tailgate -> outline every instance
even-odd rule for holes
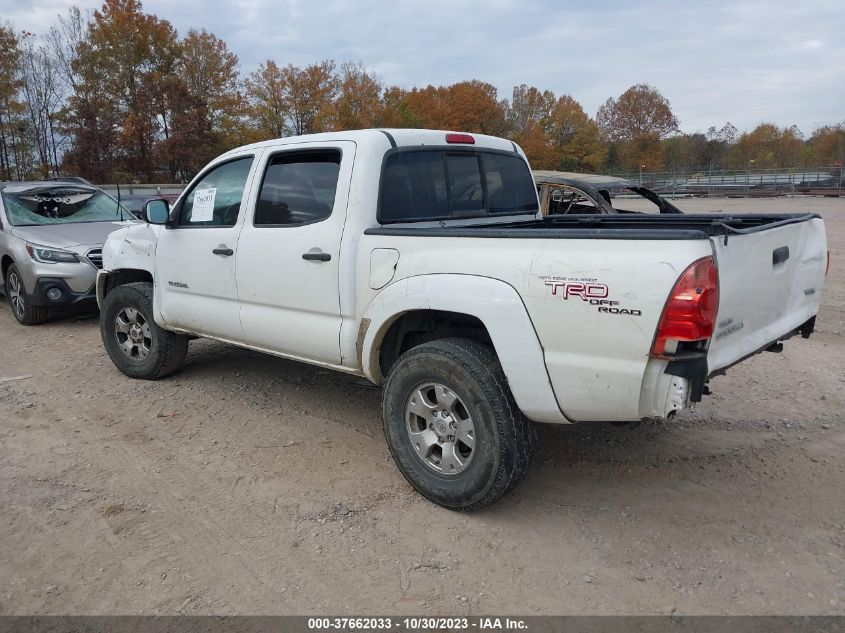
[[[726,240],[724,235],[711,238],[719,274],[719,305],[716,326],[708,351],[708,370],[712,372],[737,362],[793,332],[817,313],[827,264],[827,246],[823,221],[814,215],[805,220],[786,222],[770,227],[763,227],[741,234],[729,232]]]

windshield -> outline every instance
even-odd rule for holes
[[[119,206],[115,200],[103,192],[89,188],[61,186],[62,187],[42,187],[16,191],[3,190],[2,197],[7,217],[11,225],[22,226],[49,225],[89,222],[120,221],[133,216],[125,209]]]

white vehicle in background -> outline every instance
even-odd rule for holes
[[[128,376],[155,380],[180,368],[192,336],[202,336],[357,375],[384,386],[382,414],[388,446],[405,478],[426,497],[449,508],[473,510],[498,498],[522,479],[536,447],[532,421],[560,424],[595,421],[630,421],[672,414],[701,399],[711,376],[762,350],[778,351],[784,338],[812,333],[826,271],[826,241],[823,221],[816,215],[540,215],[536,188],[523,152],[513,143],[500,138],[426,130],[366,130],[277,139],[232,150],[213,161],[190,184],[172,208],[164,201],[147,202],[144,224],[111,234],[103,249],[104,268],[96,279],[104,346],[116,366]]]

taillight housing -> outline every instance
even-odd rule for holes
[[[446,133],[446,142],[450,144],[475,144],[475,139],[472,135],[464,133]]]
[[[675,358],[684,351],[705,350],[715,328],[719,301],[718,280],[718,270],[713,256],[706,256],[692,263],[681,275],[672,289],[664,307],[658,326],[650,356],[657,358]]]

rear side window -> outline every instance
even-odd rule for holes
[[[264,175],[257,205],[254,222],[255,226],[294,226],[315,223],[326,219],[331,215],[337,187],[341,155],[337,150],[312,152],[284,152],[271,158]]]
[[[387,155],[381,183],[379,218],[382,223],[404,222],[458,218],[474,218],[494,214],[537,213],[538,205],[533,182],[526,162],[516,154],[487,151],[457,151],[448,149],[401,151]]]

